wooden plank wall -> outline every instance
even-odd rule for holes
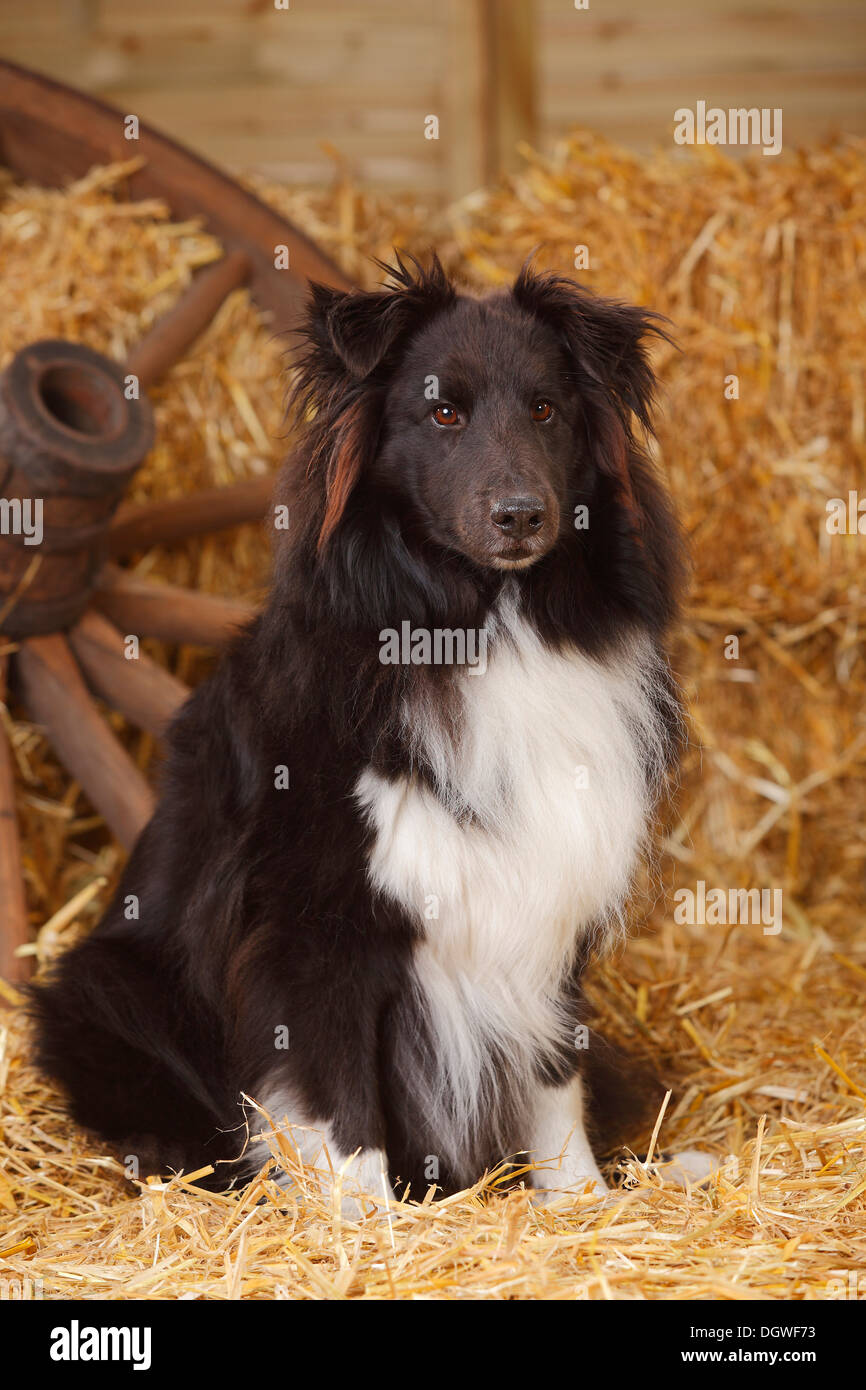
[[[0,4],[0,54],[92,92],[151,122],[231,170],[250,169],[303,184],[329,180],[335,167],[326,147],[340,151],[359,180],[374,186],[448,195],[471,187],[489,174],[490,153],[480,132],[496,108],[502,129],[515,132],[534,115],[537,142],[543,149],[573,124],[587,125],[638,149],[671,142],[674,109],[705,99],[710,105],[782,106],[786,147],[837,130],[866,136],[866,4],[861,0],[658,0],[593,0],[581,11],[569,0],[364,0],[289,0],[288,10],[277,10],[272,0],[4,0]],[[496,95],[482,79],[491,44],[485,18],[492,5],[507,14],[517,53],[531,52],[536,94],[507,87]],[[425,117],[439,116],[439,140],[425,139]]]

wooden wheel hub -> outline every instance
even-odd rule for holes
[[[19,519],[17,532],[9,525],[0,537],[0,608],[7,608],[1,626],[12,638],[54,631],[80,618],[91,596],[94,578],[104,556],[106,528],[132,476],[154,441],[154,422],[148,400],[129,398],[120,366],[88,347],[59,340],[44,340],[19,351],[0,379],[0,496],[20,504],[20,510],[5,515]],[[28,535],[20,523],[25,516],[29,520]],[[38,519],[38,541],[32,531]]]

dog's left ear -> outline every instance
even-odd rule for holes
[[[634,447],[631,422],[632,413],[644,429],[651,430],[655,380],[646,351],[646,338],[650,334],[672,341],[661,325],[665,320],[651,311],[597,296],[568,279],[554,274],[537,274],[525,265],[513,287],[514,300],[524,309],[548,324],[558,335],[577,372],[581,393],[591,412],[589,444],[598,468],[618,482],[622,500],[639,532],[641,521],[632,486],[629,456]]]

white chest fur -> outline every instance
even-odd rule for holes
[[[462,714],[457,732],[446,730],[431,708],[407,708],[404,721],[415,759],[433,774],[437,792],[416,776],[388,781],[368,768],[357,781],[356,796],[375,832],[368,866],[376,890],[398,902],[423,925],[424,938],[416,953],[417,981],[444,1049],[452,1108],[471,1109],[492,1047],[528,1071],[537,1047],[555,1041],[560,1025],[552,997],[582,935],[618,919],[647,827],[655,775],[663,758],[664,734],[651,696],[658,686],[658,660],[642,641],[603,665],[575,651],[551,653],[522,620],[512,619],[493,635],[485,674],[461,676]]]

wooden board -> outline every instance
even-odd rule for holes
[[[795,144],[837,132],[866,135],[866,6],[859,0],[749,0],[732,8],[725,0],[604,1],[578,11],[571,0],[385,0],[291,0],[289,10],[231,0],[155,0],[133,7],[125,0],[34,0],[0,7],[0,53],[119,104],[231,171],[252,170],[300,184],[329,182],[335,170],[326,145],[338,147],[355,179],[372,186],[455,196],[489,179],[492,167],[511,164],[514,144],[534,122],[542,150],[573,125],[589,126],[640,150],[671,141],[674,110],[702,99],[716,105],[782,106],[785,144]],[[529,55],[535,75],[534,92],[518,74],[504,83],[491,83],[491,65],[504,71]],[[434,113],[440,120],[440,140],[424,140],[424,118]],[[491,13],[507,40],[499,53]]]

